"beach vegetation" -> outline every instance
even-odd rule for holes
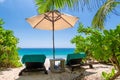
[[[91,58],[100,62],[108,64],[112,64],[114,67],[118,72],[116,72],[116,74],[110,79],[112,80],[119,76],[120,74],[120,25],[117,26],[116,29],[104,30],[102,31],[98,29],[95,29],[91,27],[86,27],[82,24],[80,24],[78,30],[77,29],[78,33],[71,41],[74,45],[75,43],[76,49],[75,47],[75,52],[82,52],[84,51],[87,55],[89,60],[89,58]]]
[[[9,30],[5,30],[3,27],[4,22],[2,21],[4,20],[0,19],[0,68],[16,67],[22,66],[21,65],[21,63],[19,61],[20,57],[19,59],[18,52],[17,53],[18,49],[17,46],[18,40],[14,35],[13,31]]]

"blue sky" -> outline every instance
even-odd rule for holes
[[[13,31],[15,36],[18,38],[19,38],[19,42],[18,47],[27,48],[47,48],[52,47],[52,31],[48,31],[42,30],[33,29],[26,21],[25,18],[29,18],[30,17],[38,14],[37,11],[37,6],[36,8],[34,0],[0,0],[0,19],[1,17],[4,21],[5,22],[4,27],[5,29],[9,29]],[[70,43],[70,41],[77,33],[78,22],[82,22],[85,26],[90,26],[91,24],[92,19],[95,13],[95,11],[91,12],[86,10],[77,12],[65,9],[60,12],[63,12],[75,16],[79,17],[79,20],[76,25],[72,28],[67,29],[58,31],[55,31],[55,47],[64,48],[71,48],[75,47],[74,45]],[[105,24],[105,28],[108,29],[114,29],[120,22],[120,16],[118,16],[111,14],[109,18],[107,20]]]

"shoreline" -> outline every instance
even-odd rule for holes
[[[46,55],[46,58],[53,58],[53,55],[52,48],[21,48],[18,50],[18,54],[20,58],[24,55],[37,54],[42,54]],[[58,58],[66,58],[67,57],[67,53],[68,55],[69,53],[71,53],[69,54],[74,53],[74,48],[55,48],[55,57]]]

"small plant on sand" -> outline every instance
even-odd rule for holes
[[[102,72],[102,76],[104,79],[105,80],[111,80],[109,79],[115,75],[115,71],[114,67],[110,73]]]

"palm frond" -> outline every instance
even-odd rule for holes
[[[50,11],[52,9],[53,5],[52,0],[35,0],[36,4],[38,8],[38,12],[39,14]]]
[[[63,9],[64,7],[75,8],[76,8],[76,5],[78,9],[81,2],[81,4],[84,4],[89,2],[89,0],[35,0],[36,4],[38,8],[38,12],[40,13],[44,13],[53,9],[53,5],[54,6],[54,9]],[[54,3],[55,4],[53,4],[53,3]]]
[[[93,19],[92,24],[94,28],[96,28],[103,29],[104,27],[104,22],[106,19],[107,15],[109,15],[109,13],[113,11],[119,3],[120,2],[117,2],[113,0],[107,0],[105,4],[103,4],[97,12]]]

